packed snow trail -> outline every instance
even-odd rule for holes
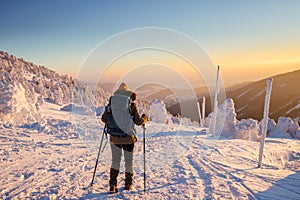
[[[2,162],[3,169],[1,173],[1,195],[4,199],[10,197],[14,199],[29,197],[34,198],[67,199],[72,198],[91,199],[95,198],[106,199],[137,199],[141,198],[150,199],[156,198],[163,199],[219,199],[260,199],[260,192],[264,192],[270,187],[276,187],[284,191],[288,196],[295,197],[300,196],[296,185],[282,185],[277,183],[288,175],[292,175],[293,171],[286,169],[278,163],[273,162],[267,165],[261,170],[256,168],[256,161],[248,157],[254,156],[249,150],[258,150],[258,145],[251,142],[230,140],[226,141],[205,141],[202,135],[199,135],[184,156],[180,157],[177,161],[154,171],[147,172],[147,192],[143,195],[143,182],[142,173],[135,173],[134,178],[134,191],[123,191],[124,174],[122,171],[119,177],[119,185],[120,191],[117,195],[107,193],[109,168],[108,163],[99,163],[95,183],[92,189],[83,190],[90,182],[95,159],[94,155],[89,153],[80,141],[73,141],[70,146],[66,143],[51,142],[36,146],[29,146],[25,140],[10,141],[19,147],[19,152],[11,151],[7,154],[8,162]],[[300,143],[296,141],[288,141],[293,148]],[[10,148],[9,142],[1,145]],[[36,136],[41,133],[31,133],[31,136]],[[300,180],[300,176],[296,176],[298,184]],[[237,156],[231,155],[235,152],[239,152]],[[44,140],[50,140],[45,135]],[[293,163],[295,168],[300,168]],[[16,130],[20,133],[23,130]],[[22,137],[27,137],[24,133]]]
[[[68,121],[70,113],[64,112],[51,105],[47,120],[53,124],[42,130],[15,127],[7,128],[0,126],[0,153],[1,165],[0,178],[1,182],[0,189],[0,199],[24,199],[28,198],[35,199],[269,199],[300,199],[298,188],[300,181],[300,141],[291,139],[266,139],[262,170],[257,168],[257,157],[259,146],[258,142],[237,139],[227,140],[215,140],[207,135],[205,129],[189,126],[167,125],[152,123],[147,123],[147,149],[146,153],[147,163],[147,192],[143,193],[142,147],[141,129],[138,129],[138,141],[135,148],[135,162],[134,187],[132,191],[124,191],[123,187],[124,181],[124,168],[123,164],[118,179],[118,187],[120,192],[116,194],[109,194],[108,189],[110,158],[109,144],[99,162],[93,188],[87,188],[91,180],[101,135],[101,126],[90,116],[79,115],[76,123],[82,123],[82,130],[84,134],[74,138],[74,130]],[[92,134],[96,130],[96,135]]]

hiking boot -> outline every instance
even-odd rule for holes
[[[112,168],[110,170],[110,177],[109,184],[110,188],[109,190],[114,193],[117,193],[118,192],[117,187],[117,177],[119,172],[120,171]]]
[[[117,193],[118,192],[117,185],[110,185],[110,187],[109,191],[113,193]]]
[[[130,185],[126,185],[126,183],[124,189],[127,190],[132,190],[132,187],[134,186]]]
[[[132,185],[133,173],[131,172],[126,172],[125,175],[125,188],[123,189],[127,190],[131,190],[132,189]]]

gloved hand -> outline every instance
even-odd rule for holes
[[[133,143],[137,142],[137,137],[134,135],[131,136],[132,138]]]
[[[148,119],[146,115],[144,114],[142,114],[141,119],[142,117],[145,121],[146,123],[148,120]]]

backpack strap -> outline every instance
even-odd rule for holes
[[[135,104],[136,103],[132,102],[130,104],[130,108],[129,106],[130,110],[129,111],[131,116],[133,117],[134,113],[133,112]]]

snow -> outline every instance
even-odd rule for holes
[[[237,109],[237,112],[240,112],[249,106],[247,105],[242,106],[240,109]]]
[[[250,88],[246,90],[242,93],[237,96],[237,98],[239,98],[243,96],[252,90],[254,88]]]
[[[257,120],[249,119],[242,119],[242,120],[237,122],[236,129],[237,127],[236,135],[237,133],[236,138],[244,139],[245,140],[258,141],[260,140],[260,136],[258,134],[258,129],[259,127],[258,122]]]
[[[224,103],[218,106],[217,113],[217,133],[220,134],[216,137],[230,138],[250,140],[255,141],[259,141],[261,136],[262,128],[262,121],[258,122],[257,120],[251,119],[243,119],[240,121],[236,119],[236,114],[234,106],[234,103],[232,99],[227,99]],[[279,117],[277,125],[273,119],[268,119],[267,129],[267,133],[269,137],[282,138],[300,138],[300,130],[297,118],[293,121],[290,117]],[[205,127],[209,127],[209,132],[211,132],[212,126],[212,121],[214,113],[212,111],[205,120]]]
[[[134,189],[130,191],[123,191],[124,171],[121,167],[118,186],[120,192],[116,194],[108,194],[108,188],[110,157],[110,148],[107,144],[100,159],[93,188],[86,188],[91,180],[103,125],[97,117],[61,111],[59,105],[45,102],[41,111],[47,123],[21,127],[8,127],[0,126],[0,150],[1,168],[0,177],[1,181],[0,194],[1,199],[102,199],[238,199],[300,199],[298,187],[300,180],[300,141],[295,139],[267,138],[266,142],[262,169],[256,168],[259,144],[258,142],[238,139],[225,139],[215,140],[206,133],[207,129],[200,129],[195,126],[190,126],[149,122],[146,126],[146,156],[147,192],[143,193],[142,129],[138,128],[138,139],[135,150],[135,162]],[[237,126],[257,127],[256,123],[248,125],[246,121],[241,121]],[[75,116],[80,120],[70,123]],[[83,132],[76,134],[80,127]]]
[[[297,105],[294,107],[290,109],[286,112],[287,115],[292,112],[292,111],[300,108],[300,100]]]
[[[89,108],[88,107],[75,104],[72,103],[72,104],[67,105],[61,108],[60,110],[68,112],[78,113],[85,114],[91,113],[92,111],[96,113],[98,111],[97,109]]]
[[[216,120],[218,122],[216,128],[217,126],[217,131],[215,132],[219,133],[219,137],[231,138],[244,139],[257,141],[258,139],[258,123],[256,120],[250,119],[243,119],[240,121],[236,119],[236,114],[233,100],[229,98],[224,101],[224,103],[218,106]],[[212,121],[214,113],[210,113],[206,119],[205,120],[205,126],[209,128],[209,132],[213,131],[212,130]]]
[[[149,112],[149,119],[154,122],[159,123],[164,123],[164,124],[169,122],[170,121],[170,117],[168,113],[167,112],[166,107],[163,101],[155,99],[156,100],[152,100],[150,105]]]
[[[105,110],[105,106],[102,106],[98,107],[92,107],[92,111],[95,112],[96,116],[102,116],[102,114],[103,114]]]
[[[0,82],[0,107],[1,111],[0,114],[0,118],[6,123],[18,124],[30,121],[31,122],[38,121],[40,120],[40,116],[37,112],[40,106],[39,99],[36,94],[31,91],[25,89],[22,84],[18,83],[9,82],[5,84]]]
[[[300,138],[300,130],[299,125],[297,120],[293,121],[291,118],[287,117],[279,117],[277,125],[275,125],[272,129],[271,127],[269,131],[269,135],[270,137],[281,138]]]
[[[10,123],[16,125],[21,125],[28,122],[32,123],[41,121],[38,111],[41,108],[44,101],[50,102],[62,106],[74,103],[80,106],[89,108],[102,106],[106,104],[110,94],[106,92],[101,88],[92,83],[84,83],[66,75],[61,75],[43,66],[38,66],[32,63],[24,61],[24,60],[0,51],[0,120],[6,123]]]
[[[252,99],[254,99],[261,96],[264,92],[263,90],[259,92],[259,94],[258,92],[256,96],[252,97]]]

